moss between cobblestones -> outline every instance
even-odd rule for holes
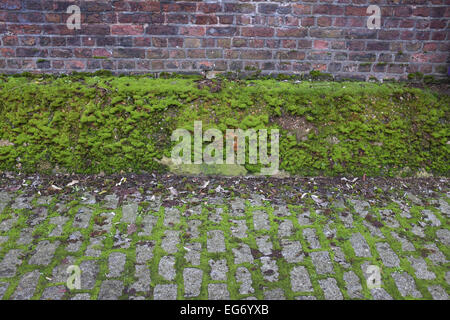
[[[382,267],[382,287],[395,299],[414,299],[401,295],[392,276],[392,272],[406,272],[413,277],[417,289],[425,300],[433,298],[428,290],[430,285],[441,285],[448,291],[445,276],[447,270],[445,265],[434,265],[427,255],[427,250],[423,245],[434,243],[448,260],[450,253],[450,249],[440,241],[436,241],[436,231],[440,229],[448,229],[447,218],[435,207],[426,201],[420,206],[407,201],[411,218],[400,216],[401,210],[397,203],[389,202],[370,207],[367,211],[375,220],[382,221],[380,210],[391,210],[400,224],[400,228],[392,228],[384,224],[379,228],[385,239],[372,236],[369,229],[363,225],[363,221],[368,221],[359,215],[350,203],[346,203],[346,210],[331,205],[320,213],[312,199],[305,199],[301,205],[287,205],[291,215],[278,217],[274,213],[273,205],[265,201],[259,206],[253,205],[246,199],[243,217],[232,216],[228,205],[215,205],[203,203],[201,212],[187,215],[188,205],[176,206],[180,211],[180,223],[167,227],[163,226],[165,214],[163,205],[158,212],[147,211],[148,204],[140,203],[136,222],[138,226],[144,215],[149,214],[158,218],[150,236],[138,236],[139,230],[128,236],[131,240],[129,249],[113,247],[115,233],[118,229],[126,233],[126,225],[122,221],[122,209],[108,210],[103,208],[101,202],[90,206],[76,201],[71,201],[62,213],[57,212],[56,205],[61,201],[54,196],[48,204],[38,205],[36,196],[32,202],[33,208],[44,207],[48,209],[48,215],[33,231],[34,238],[30,244],[22,245],[17,244],[21,231],[29,226],[29,221],[33,216],[33,211],[28,209],[14,210],[8,205],[0,217],[0,222],[15,216],[19,217],[13,228],[1,234],[9,236],[8,240],[0,245],[0,258],[12,249],[23,249],[25,256],[14,277],[0,279],[10,284],[3,298],[10,299],[23,275],[36,269],[42,274],[32,299],[38,299],[47,287],[60,285],[65,286],[65,282],[55,283],[45,278],[52,278],[53,269],[61,264],[68,255],[74,257],[77,265],[86,260],[94,260],[98,262],[99,272],[93,290],[77,290],[65,293],[64,298],[71,298],[77,293],[85,292],[91,294],[92,299],[97,299],[102,281],[107,279],[109,255],[113,252],[121,252],[127,254],[124,272],[117,278],[128,288],[136,281],[135,274],[136,253],[134,249],[139,241],[154,241],[153,258],[147,262],[151,275],[151,288],[158,284],[176,283],[178,287],[178,298],[184,298],[184,287],[183,270],[187,267],[200,268],[203,272],[203,276],[200,295],[189,300],[208,299],[208,283],[226,283],[232,298],[239,299],[251,296],[264,299],[264,288],[270,289],[281,288],[286,298],[291,299],[303,295],[313,295],[319,299],[324,299],[324,293],[319,284],[319,280],[331,277],[335,279],[345,299],[350,299],[343,276],[345,271],[353,271],[358,277],[362,287],[362,293],[365,299],[373,298],[367,286],[361,265],[364,262],[380,266],[382,262],[376,247],[377,242],[387,242],[400,260],[399,268]],[[282,258],[275,260],[280,274],[278,281],[272,283],[265,280],[260,268],[262,263],[257,259],[252,263],[235,264],[232,249],[246,243],[253,250],[252,254],[258,256],[256,238],[263,235],[268,236],[273,245],[272,252],[280,252],[281,248],[278,232],[280,221],[291,220],[294,228],[292,235],[286,239],[300,241],[305,258],[299,263],[286,263]],[[158,272],[159,263],[161,258],[168,255],[161,246],[165,230],[181,230],[177,252],[173,255],[175,259],[176,277],[174,281],[166,281]],[[101,222],[98,218],[102,212],[115,212],[111,225],[111,230],[105,236],[99,257],[88,257],[83,255],[89,243],[95,224]],[[61,242],[50,263],[46,266],[31,265],[27,262],[39,242],[44,240]],[[305,266],[310,277],[314,292],[293,292],[289,275],[294,266]],[[318,275],[309,253],[320,251],[328,251],[335,273]],[[423,219],[422,209],[429,209],[441,223],[440,227],[426,226],[425,237],[421,238],[411,232],[411,223],[416,224]],[[255,293],[244,295],[239,294],[240,285],[235,279],[236,269],[240,266],[245,266],[250,272]],[[207,251],[207,232],[213,230],[221,230],[225,236],[226,252],[214,253]],[[349,240],[352,234],[357,232],[361,233],[370,247],[371,258],[356,257]],[[436,275],[436,279],[428,280],[418,279],[412,266],[408,259],[409,256],[425,258],[428,270]],[[226,259],[228,268],[227,281],[213,281],[210,276],[211,269],[209,259]],[[199,266],[189,264],[185,258],[185,244],[195,242],[201,243],[202,248]],[[83,229],[73,227],[73,219],[81,207],[91,208],[92,214],[88,227]],[[267,212],[271,230],[255,230],[253,220],[256,209]],[[66,251],[67,239],[74,231],[80,231],[84,239],[81,248],[76,252]],[[62,235],[55,237],[50,237],[51,228],[50,219],[59,216],[65,216],[70,218],[62,227]],[[246,238],[238,239],[231,235],[232,220],[244,220],[248,229]],[[311,249],[302,233],[305,228],[314,228],[321,248]],[[410,252],[404,252],[400,243],[392,237],[391,230],[412,242],[417,250]],[[351,268],[345,269],[334,260],[333,246],[340,246]],[[188,220],[201,220],[198,238],[187,237]],[[342,210],[349,211],[353,218],[353,228],[346,228],[338,216]],[[217,224],[207,216],[217,207],[223,208],[222,221]],[[300,225],[296,215],[309,210],[311,223],[307,225]],[[329,240],[322,231],[326,223],[331,228],[336,228],[336,236]],[[127,299],[134,294],[125,291],[120,299]]]
[[[385,84],[349,82],[303,82],[267,80],[251,80],[241,81],[189,79],[154,79],[147,77],[124,77],[98,76],[86,77],[77,75],[72,77],[0,77],[0,170],[14,170],[32,172],[64,171],[86,173],[133,171],[156,171],[168,169],[159,163],[163,157],[170,157],[170,150],[175,143],[170,141],[171,132],[177,128],[193,129],[193,121],[203,121],[204,130],[214,127],[223,131],[228,128],[281,129],[280,144],[280,169],[292,174],[307,175],[413,175],[417,173],[449,176],[449,148],[450,132],[448,128],[450,97],[393,83]],[[248,172],[260,172],[260,165],[245,164]],[[203,173],[221,173],[207,167]]]

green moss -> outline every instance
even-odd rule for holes
[[[28,172],[62,171],[84,173],[131,171],[160,171],[168,169],[160,160],[169,156],[174,143],[170,141],[171,132],[178,127],[193,131],[193,121],[203,121],[203,129],[217,128],[223,131],[229,128],[280,129],[280,169],[292,174],[307,175],[413,175],[420,171],[445,176],[449,174],[449,144],[448,113],[449,97],[392,83],[386,84],[350,82],[299,82],[291,78],[279,81],[273,79],[236,81],[216,79],[203,85],[194,79],[162,74],[158,80],[148,76],[128,76],[114,77],[103,71],[88,76],[81,73],[57,77],[28,75],[17,77],[0,76],[0,140],[9,142],[0,147],[0,170],[18,170]],[[315,129],[299,141],[295,140],[295,122],[304,123]],[[250,172],[259,172],[261,166],[245,163],[245,169]],[[207,175],[217,170],[199,170]],[[324,76],[315,71],[311,77]]]

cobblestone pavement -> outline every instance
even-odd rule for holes
[[[0,180],[0,299],[312,299],[448,299],[450,279],[449,256],[450,232],[449,228],[450,200],[447,179],[421,180],[369,180],[365,182],[346,179],[305,179],[297,180],[230,178],[188,178],[165,176],[126,177],[65,177],[14,176],[10,174]],[[80,266],[81,274],[80,289],[69,290],[66,285],[70,265]],[[379,267],[381,287],[376,286]]]

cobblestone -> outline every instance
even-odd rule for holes
[[[398,257],[395,253],[391,248],[388,243],[383,242],[381,243],[376,243],[376,248],[378,252],[379,253],[384,265],[388,267],[398,267],[400,263],[400,261]]]
[[[415,282],[412,276],[405,272],[401,273],[397,272],[395,272],[391,274],[391,275],[395,282],[398,289],[403,297],[410,296],[414,297],[415,298],[421,298],[422,294],[416,289]]]
[[[178,286],[174,284],[167,284],[165,285],[156,285],[154,291],[154,300],[176,300],[177,298],[177,290]]]
[[[297,266],[292,269],[290,274],[292,291],[297,292],[311,292],[314,290],[313,289],[308,272],[306,268],[302,266]]]
[[[101,283],[100,291],[98,297],[99,300],[118,300],[120,296],[121,296],[124,289],[124,285],[122,281],[118,280],[106,280]]]
[[[37,269],[28,273],[21,277],[20,281],[11,298],[13,300],[30,300],[33,296],[40,277],[40,273]]]
[[[332,278],[328,278],[323,280],[319,280],[319,284],[324,293],[325,299],[330,300],[343,300],[343,297],[341,292],[338,287],[336,279]]]
[[[310,255],[313,263],[315,267],[318,274],[327,274],[331,273],[331,274],[335,273],[333,267],[331,260],[327,251],[321,251],[319,252],[311,252]]]
[[[371,257],[371,254],[370,249],[366,241],[363,236],[359,233],[356,233],[351,235],[350,241],[357,257]]]
[[[109,272],[107,275],[108,278],[115,278],[120,276],[124,270],[125,265],[126,261],[126,254],[119,252],[114,252],[110,254],[108,262],[109,268]]]
[[[185,295],[186,298],[199,296],[201,288],[203,272],[202,270],[195,268],[185,268],[183,272]]]
[[[176,275],[175,264],[175,257],[171,256],[165,256],[160,259],[159,266],[158,270],[160,275],[165,279],[168,280],[174,280]]]
[[[159,300],[164,299],[288,299],[303,300],[326,299],[420,299],[449,300],[450,278],[446,249],[450,243],[448,195],[433,190],[447,190],[442,185],[438,188],[434,186],[439,180],[425,194],[409,187],[407,197],[401,185],[397,189],[384,186],[382,190],[389,190],[389,197],[365,197],[363,193],[330,189],[327,194],[321,190],[339,181],[322,185],[312,191],[305,191],[311,180],[298,178],[297,185],[303,192],[298,193],[296,188],[275,188],[279,193],[261,193],[266,183],[252,189],[244,189],[249,180],[221,184],[225,191],[217,189],[217,182],[210,177],[212,189],[193,193],[177,186],[178,197],[154,187],[129,189],[95,187],[96,193],[79,182],[78,191],[50,194],[41,188],[41,196],[29,196],[37,192],[12,193],[0,191],[0,219],[0,299],[82,300],[97,299]],[[65,285],[69,276],[68,267],[75,265],[81,268],[81,291],[69,292]],[[367,288],[367,279],[376,273],[367,273],[369,264],[381,269],[381,285],[377,288]],[[196,177],[188,184],[192,186],[204,178]],[[111,190],[103,199],[98,190]]]
[[[225,281],[227,280],[227,276],[228,268],[227,263],[225,259],[221,259],[219,260],[209,260],[209,264],[211,268],[211,272],[210,275],[212,280]]]
[[[211,300],[228,300],[230,299],[230,295],[226,284],[217,283],[213,283],[208,285],[208,299]]]

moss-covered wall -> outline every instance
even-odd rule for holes
[[[430,174],[448,176],[450,163],[449,96],[392,83],[330,82],[318,82],[268,79],[231,81],[223,79],[208,80],[193,78],[116,77],[105,75],[87,77],[74,75],[59,77],[0,77],[0,170],[13,170],[46,172],[51,170],[86,173],[165,170],[160,160],[170,156],[173,144],[170,139],[172,131],[177,128],[193,129],[194,121],[203,121],[204,130],[215,127],[223,131],[228,128],[280,128],[280,169],[292,174],[307,175],[397,175]],[[248,172],[258,172],[261,166],[246,164]]]

